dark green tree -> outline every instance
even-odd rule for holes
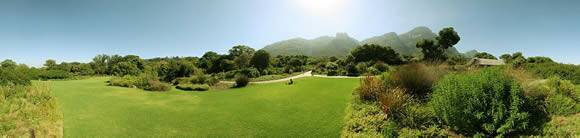
[[[402,64],[402,60],[399,54],[389,47],[384,47],[379,45],[373,44],[366,44],[364,45],[356,48],[352,51],[350,55],[352,55],[354,62],[358,63],[361,62],[366,62],[371,61],[376,62],[381,61],[388,64],[395,65]]]
[[[270,55],[267,51],[263,50],[257,50],[252,57],[251,61],[251,65],[261,71],[262,70],[267,69],[270,63]]]
[[[47,70],[51,70],[56,68],[57,64],[55,60],[49,59],[48,61],[47,59],[44,65],[45,66]]]
[[[496,57],[491,54],[490,54],[486,52],[481,52],[476,54],[473,56],[477,58],[490,59],[497,59]]]

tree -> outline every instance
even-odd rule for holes
[[[431,61],[443,61],[447,59],[445,52],[447,49],[452,47],[460,41],[460,38],[458,34],[454,30],[452,27],[442,29],[439,33],[439,36],[436,37],[437,43],[431,40],[423,40],[417,43],[416,47],[422,49],[423,56],[424,60]]]
[[[13,68],[17,67],[17,63],[11,60],[7,59],[8,60],[5,60],[0,63],[0,67],[5,68]]]
[[[439,44],[443,49],[447,49],[454,46],[456,44],[460,41],[460,38],[457,32],[454,31],[454,28],[450,27],[446,28],[444,28],[439,32],[439,36],[435,38],[438,42],[438,46]]]
[[[216,73],[220,71],[218,70],[214,70],[214,69],[218,68],[213,66],[218,66],[218,65],[217,61],[220,59],[220,55],[217,54],[217,53],[210,51],[204,54],[200,60],[199,67],[205,69],[206,72],[211,73]]]
[[[267,51],[263,50],[259,50],[253,54],[251,61],[251,65],[261,71],[262,70],[266,69],[269,66],[270,62],[270,55]]]
[[[353,59],[355,63],[372,61],[375,62],[380,61],[384,62],[388,64],[395,65],[402,64],[402,60],[399,54],[389,47],[384,47],[374,44],[366,44],[364,45],[356,48],[352,51],[350,55],[352,55],[354,59]]]
[[[446,57],[444,54],[444,49],[443,49],[438,45],[435,44],[434,41],[430,40],[422,40],[417,43],[416,47],[421,49],[421,51],[423,54],[423,59],[429,61],[441,61],[446,59]]]
[[[496,57],[491,54],[490,54],[486,52],[481,52],[476,54],[473,56],[477,58],[490,59],[497,59]]]
[[[235,57],[237,57],[245,53],[246,54],[252,55],[255,51],[253,48],[243,45],[240,45],[232,47],[229,51],[230,56]]]
[[[234,62],[235,62],[237,67],[241,69],[242,68],[246,68],[251,65],[250,64],[250,63],[252,56],[250,53],[242,53],[241,55],[237,56],[234,58]]]
[[[538,56],[534,57],[528,57],[527,62],[528,63],[554,63],[554,62],[551,58],[547,57]]]
[[[106,55],[102,54],[104,55],[98,55],[94,57],[92,62],[90,63],[93,69],[96,74],[103,75],[107,73],[107,67],[108,69],[107,63],[110,59],[110,56]]]
[[[46,60],[44,65],[48,71],[49,70],[55,69],[55,68],[57,65],[56,61],[51,59],[47,60]]]

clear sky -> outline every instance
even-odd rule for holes
[[[459,32],[462,39],[456,47],[463,52],[474,49],[489,52],[497,56],[501,54],[521,51],[527,56],[547,56],[561,62],[580,64],[580,1],[573,0],[436,0],[249,0],[0,0],[0,60],[9,59],[35,66],[41,66],[46,59],[54,59],[58,61],[76,61],[89,62],[96,54],[135,54],[144,58],[174,56],[200,56],[208,50],[224,53],[234,45],[243,44],[259,49],[270,43],[295,37],[312,38],[325,35],[333,35],[337,32],[346,32],[352,37],[360,40],[390,32],[403,33],[417,26],[426,26],[436,31],[449,26],[453,27]]]

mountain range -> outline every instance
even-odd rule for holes
[[[274,56],[281,55],[304,55],[316,57],[328,57],[333,56],[340,57],[348,55],[351,50],[363,44],[375,44],[383,46],[389,46],[399,53],[403,55],[417,56],[421,54],[420,49],[415,46],[417,42],[423,39],[434,40],[437,36],[437,34],[433,33],[429,28],[421,26],[422,27],[417,27],[408,32],[399,35],[393,32],[387,33],[383,35],[369,38],[362,41],[359,41],[349,36],[345,33],[337,33],[334,37],[330,36],[324,36],[313,39],[296,38],[282,41],[271,44],[262,49],[265,50]],[[459,54],[459,52],[453,47],[447,50],[447,54]]]

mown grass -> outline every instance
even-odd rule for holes
[[[260,137],[339,137],[345,109],[352,91],[358,84],[358,79],[340,79],[306,78],[295,80],[295,85],[287,85],[281,83],[253,85],[243,88],[203,92],[187,92],[174,89],[168,92],[148,92],[137,89],[107,86],[105,82],[109,79],[103,77],[83,80],[50,82],[54,93],[64,114],[64,137],[84,137],[88,136],[107,137],[243,137],[251,136]]]

